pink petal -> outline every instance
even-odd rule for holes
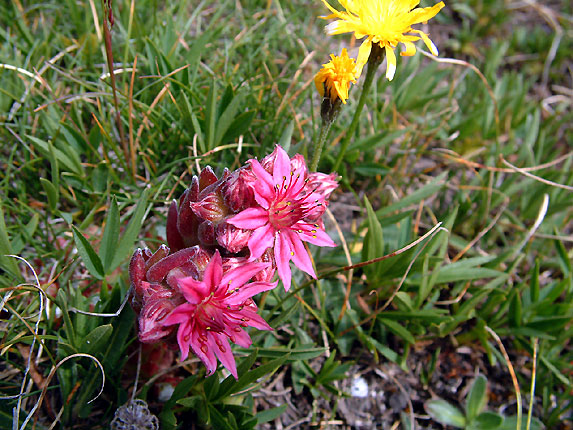
[[[198,281],[191,277],[178,278],[177,281],[178,285],[186,300],[191,303],[196,304],[200,303],[210,292],[210,287],[204,282]]]
[[[262,330],[272,331],[273,330],[263,318],[255,312],[246,307],[239,313],[247,320],[246,322],[248,325],[257,329]]]
[[[275,260],[277,267],[279,277],[283,283],[286,292],[290,289],[291,281],[291,271],[289,263],[291,256],[291,252],[288,241],[284,236],[284,232],[280,232],[280,233],[276,235],[275,248]]]
[[[249,240],[248,244],[250,252],[250,260],[258,259],[265,251],[265,250],[273,245],[274,233],[274,228],[268,224],[255,230]]]
[[[335,247],[337,246],[328,235],[325,231],[318,227],[312,225],[301,223],[297,223],[292,229],[299,229],[303,231],[302,233],[299,233],[299,237],[303,240],[318,246],[322,246]]]
[[[254,191],[254,195],[253,193],[256,202],[263,208],[267,210],[268,210],[271,204],[274,197],[274,190],[271,195],[270,193],[269,195],[265,195],[261,193],[255,187]]]
[[[189,349],[191,341],[190,342],[191,336],[191,326],[188,324],[183,324],[179,326],[177,334],[177,339],[181,354],[181,360],[185,360],[189,353]]]
[[[292,195],[296,195],[298,196],[305,185],[305,177],[304,172],[300,171],[295,171],[292,176],[292,179],[290,187],[290,191]]]
[[[256,229],[263,226],[269,222],[269,215],[268,210],[262,209],[264,208],[252,207],[244,210],[231,218],[227,219],[227,222],[232,225],[244,229]]]
[[[226,333],[229,337],[231,341],[244,348],[249,348],[252,343],[250,336],[243,330],[237,327]]]
[[[183,323],[192,319],[192,315],[196,308],[195,304],[186,303],[181,305],[177,307],[162,321],[162,325],[170,325],[179,324]]]
[[[238,380],[238,376],[236,367],[236,363],[226,336],[216,333],[212,333],[212,337],[209,341],[211,348],[219,359],[225,368],[227,368],[232,375]]]
[[[310,257],[299,236],[296,232],[292,231],[288,231],[288,236],[292,252],[291,258],[294,263],[297,267],[316,279],[316,277],[312,263]]]
[[[291,178],[291,165],[289,156],[283,148],[277,145],[276,147],[277,155],[274,165],[273,170],[273,177],[275,185],[282,185],[286,178]]]
[[[250,298],[259,293],[273,289],[277,286],[277,282],[272,283],[266,282],[252,282],[254,283],[249,283],[243,286],[236,292],[231,295],[225,302],[230,305],[239,305],[243,303],[246,299]]]
[[[217,367],[217,360],[214,351],[206,344],[202,344],[199,340],[200,335],[207,336],[208,342],[212,334],[198,331],[194,331],[191,336],[191,348],[196,356],[205,364],[207,371],[207,376],[211,375],[216,371]]]
[[[272,263],[247,263],[227,271],[223,277],[221,281],[221,285],[228,285],[228,289],[232,289],[241,287],[255,275],[264,269],[270,266]]]
[[[253,172],[257,178],[257,180],[253,185],[254,191],[259,193],[263,197],[267,199],[271,199],[274,194],[274,185],[272,176],[266,171],[256,159],[249,160]]]
[[[209,289],[209,294],[213,288],[219,285],[222,277],[222,260],[219,251],[217,250],[211,259],[205,270],[203,282]]]

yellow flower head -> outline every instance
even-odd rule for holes
[[[355,60],[348,57],[347,49],[343,49],[341,55],[338,57],[331,53],[331,59],[328,63],[324,64],[322,68],[317,74],[314,79],[316,87],[321,96],[325,97],[325,88],[327,97],[329,97],[333,103],[339,98],[345,105],[348,98],[350,83],[355,83],[360,74],[357,69]]]
[[[373,43],[378,43],[380,47],[385,49],[387,60],[386,78],[392,81],[396,67],[396,57],[393,50],[401,42],[405,47],[405,51],[401,52],[400,56],[413,56],[417,50],[413,42],[421,38],[432,53],[438,55],[437,49],[426,33],[412,29],[411,25],[427,21],[433,17],[444,7],[444,3],[440,2],[431,7],[423,8],[416,8],[421,0],[337,0],[347,11],[339,11],[330,6],[326,0],[321,0],[333,14],[322,18],[327,19],[338,18],[326,26],[326,34],[333,35],[354,32],[355,37],[359,39],[366,38],[360,47],[357,62],[357,66],[360,72],[368,60]]]

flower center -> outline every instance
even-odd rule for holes
[[[218,333],[222,333],[225,329],[225,322],[222,317],[223,313],[223,307],[215,297],[213,293],[203,300],[197,307],[194,314],[194,317],[196,321],[204,330]]]
[[[301,187],[295,185],[300,176],[296,176],[292,171],[290,177],[283,176],[282,182],[275,185],[275,197],[269,209],[269,222],[275,229],[280,230],[285,228],[289,228],[306,217],[315,207],[323,205],[323,200],[316,199],[316,195],[312,196],[315,190],[309,192],[305,190],[307,179],[305,182],[305,186]]]

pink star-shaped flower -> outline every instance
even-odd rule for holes
[[[253,172],[258,180],[251,183],[255,199],[259,206],[246,209],[226,221],[239,228],[254,230],[248,242],[251,260],[259,258],[268,247],[272,248],[279,276],[287,292],[291,284],[291,271],[289,262],[292,260],[296,266],[314,278],[316,278],[310,257],[302,242],[304,241],[320,246],[335,247],[335,244],[317,221],[309,219],[309,215],[314,214],[317,208],[326,205],[327,193],[319,192],[309,184],[307,168],[302,157],[296,157],[290,160],[286,152],[277,144],[271,175],[256,159],[249,160]]]
[[[202,282],[190,277],[178,278],[178,285],[187,302],[176,307],[164,320],[163,325],[173,325],[178,324],[177,339],[181,352],[181,359],[184,360],[188,355],[190,349],[204,362],[209,376],[217,369],[217,357],[235,378],[238,378],[236,365],[228,340],[247,349],[253,343],[243,328],[249,326],[262,330],[273,330],[256,312],[258,308],[251,297],[261,292],[275,288],[278,283],[260,282],[247,283],[251,278],[269,266],[269,263],[247,263],[223,272],[222,259],[218,251],[217,250],[206,267]]]

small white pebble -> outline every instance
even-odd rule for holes
[[[369,388],[368,384],[364,378],[360,376],[358,376],[353,379],[351,387],[351,393],[352,397],[364,398],[369,396]]]
[[[170,384],[164,384],[161,388],[159,393],[158,395],[158,399],[160,402],[164,402],[168,401],[171,397],[174,391],[174,387]]]

